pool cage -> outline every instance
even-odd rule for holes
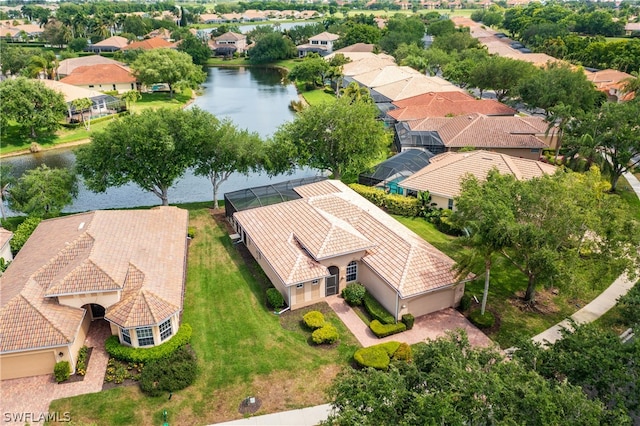
[[[397,151],[402,151],[410,149],[418,149],[428,151],[436,155],[446,151],[446,147],[439,134],[436,130],[412,130],[408,122],[399,122],[395,124],[396,135],[394,141]]]
[[[268,185],[244,189],[227,193],[224,194],[225,212],[227,218],[231,218],[236,211],[242,211],[278,203],[302,198],[299,194],[294,191],[294,188],[328,179],[322,176],[314,176],[286,181]]]
[[[401,191],[397,184],[406,178],[430,164],[430,160],[434,155],[432,152],[415,149],[410,149],[397,154],[374,167],[372,171],[360,174],[357,181],[362,185],[382,187],[392,193],[400,193]]]

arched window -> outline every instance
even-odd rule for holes
[[[346,281],[348,282],[352,282],[357,280],[357,265],[356,261],[351,261],[348,265],[346,269]]]

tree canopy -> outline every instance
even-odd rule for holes
[[[303,60],[302,62],[295,64],[288,75],[288,78],[292,80],[310,83],[312,86],[317,87],[324,85],[324,80],[331,67],[329,63],[316,54],[308,54]]]
[[[185,110],[171,110],[167,109],[147,110],[139,114],[131,114],[110,123],[104,131],[93,134],[91,143],[78,149],[76,167],[85,180],[87,187],[95,192],[104,192],[108,187],[119,186],[132,182],[140,186],[143,190],[151,192],[160,198],[163,205],[168,205],[168,190],[184,173],[193,163],[195,145],[204,137],[202,132],[206,129],[210,114],[196,108]]]
[[[256,39],[255,44],[247,53],[249,57],[249,61],[253,64],[259,64],[268,63],[283,59],[288,59],[294,57],[297,51],[296,47],[290,39],[277,32],[272,32],[262,35]]]
[[[43,83],[22,77],[14,79],[8,79],[0,82],[0,112],[2,128],[6,128],[7,120],[11,119],[16,121],[22,135],[26,137],[36,138],[40,133],[51,133],[58,128],[67,111],[67,107],[62,94],[46,87]]]
[[[65,206],[71,203],[78,193],[78,187],[76,175],[66,169],[50,168],[44,164],[26,172],[8,188],[8,200],[9,206],[12,210],[25,213],[32,216],[45,217],[57,216]]]
[[[183,37],[178,46],[178,50],[186,53],[190,55],[194,64],[199,65],[205,65],[211,56],[211,51],[207,44],[202,40],[188,32],[187,32],[184,38]]]
[[[292,122],[286,123],[277,130],[270,145],[268,157],[272,174],[290,171],[292,163],[301,166],[306,166],[329,171],[335,179],[340,179],[344,174],[358,173],[370,165],[373,160],[377,159],[388,145],[389,138],[381,122],[376,119],[378,114],[377,109],[372,103],[344,96],[335,101],[322,103],[303,109]]]
[[[132,72],[140,82],[148,86],[159,83],[164,83],[168,84],[170,91],[170,96],[173,97],[174,91],[176,85],[183,85],[194,88],[206,80],[206,75],[201,67],[194,64],[191,56],[187,53],[178,51],[171,49],[153,49],[141,53],[131,65]]]

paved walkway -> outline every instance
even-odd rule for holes
[[[467,332],[471,345],[486,347],[490,346],[494,343],[483,333],[466,319],[461,313],[452,308],[446,309],[427,315],[416,318],[413,328],[402,333],[382,338],[376,337],[369,328],[355,313],[351,307],[338,295],[327,297],[327,302],[354,335],[363,347],[366,347],[389,341],[398,341],[413,344],[429,339],[434,340],[439,337],[445,336],[447,331],[454,331],[458,329],[463,329]]]
[[[109,325],[105,320],[92,323],[84,345],[93,348],[86,374],[82,381],[71,383],[56,384],[52,374],[0,381],[0,422],[1,426],[32,424],[36,423],[33,419],[49,412],[50,402],[56,399],[101,391],[108,358],[104,345],[106,338],[111,334]],[[7,418],[5,413],[11,416],[17,413],[29,413],[32,419],[26,419],[20,422],[12,421],[5,422]],[[58,419],[64,419],[64,413],[58,413]]]
[[[321,421],[326,420],[331,411],[331,407],[328,403],[323,405],[315,406],[296,410],[274,413],[266,415],[258,416],[222,423],[216,425],[235,426],[245,426],[249,425],[262,426],[311,426],[316,425]]]

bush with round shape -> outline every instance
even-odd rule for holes
[[[332,325],[326,322],[323,327],[316,329],[312,334],[312,339],[315,344],[325,344],[323,343],[331,344],[335,343],[339,339],[339,335],[337,329]]]
[[[112,357],[125,362],[141,363],[145,364],[149,362],[168,357],[179,348],[189,343],[192,334],[192,330],[189,324],[183,323],[177,333],[166,342],[154,347],[146,348],[136,348],[120,344],[118,336],[113,335],[108,338],[105,343],[105,348],[108,354]]]
[[[381,370],[386,370],[390,364],[391,358],[401,345],[401,343],[399,342],[392,341],[359,349],[354,353],[354,359],[356,363],[363,367],[369,367]]]
[[[479,328],[483,329],[490,328],[494,325],[495,321],[494,315],[490,312],[486,310],[484,315],[482,315],[480,310],[473,310],[469,315],[469,320],[475,325]]]
[[[342,291],[342,295],[345,301],[351,306],[358,306],[362,305],[364,297],[366,293],[366,288],[362,284],[358,283],[351,283],[346,286]]]
[[[460,301],[459,308],[460,311],[465,312],[469,310],[471,306],[471,303],[472,299],[470,295],[466,294],[465,294],[461,297]]]
[[[303,322],[309,329],[314,330],[321,328],[325,325],[325,320],[324,316],[321,312],[317,311],[310,311],[303,316]]]
[[[405,325],[407,329],[407,330],[411,330],[413,327],[415,321],[415,317],[412,314],[408,313],[403,315],[402,316],[402,321]]]
[[[197,362],[195,354],[191,348],[186,345],[178,349],[167,358],[162,360],[154,361],[145,365],[142,371],[140,381],[140,386],[142,391],[151,396],[158,396],[166,392],[174,392],[185,388],[191,385],[195,381],[198,371]]]
[[[63,382],[69,379],[71,371],[69,361],[60,361],[55,364],[54,369],[54,374],[56,382],[59,383]]]
[[[285,301],[281,293],[277,289],[273,288],[266,289],[266,295],[268,303],[273,309],[281,309],[284,305]]]

